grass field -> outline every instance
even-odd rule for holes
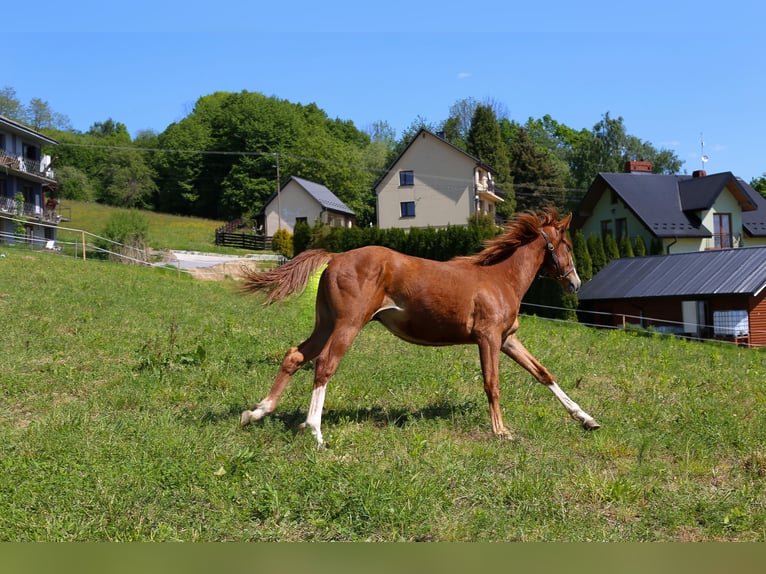
[[[294,433],[306,414],[312,377],[310,369],[297,373],[273,416],[240,430],[238,414],[265,396],[286,348],[308,335],[312,318],[296,303],[264,308],[255,300],[238,294],[232,282],[203,282],[162,270],[80,260],[0,245],[0,313],[3,318],[0,376],[0,540],[9,541],[432,541],[693,541],[766,539],[766,428],[765,357],[763,351],[587,328],[523,316],[520,336],[532,353],[556,374],[562,387],[603,425],[600,430],[586,434],[547,390],[507,359],[501,363],[503,411],[516,440],[506,441],[492,437],[475,347],[423,348],[400,342],[375,323],[367,327],[353,345],[328,389],[322,428],[330,449],[317,450],[312,436]]]
[[[220,253],[243,253],[242,250],[220,247],[214,244],[215,230],[224,224],[224,222],[199,218],[178,216],[148,211],[139,211],[149,222],[148,244],[154,249],[161,250],[171,249]],[[98,235],[102,233],[111,215],[117,212],[126,210],[96,203],[64,200],[62,206],[66,215],[71,215],[71,220],[61,222],[58,234],[60,242],[80,242],[80,237],[78,233],[66,230],[73,229]]]

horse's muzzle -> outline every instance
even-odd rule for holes
[[[573,267],[572,273],[568,275],[565,279],[567,282],[564,287],[567,292],[571,293],[577,293],[581,285],[581,281],[577,273]]]

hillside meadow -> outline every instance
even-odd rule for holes
[[[136,210],[147,222],[149,227],[147,242],[153,249],[160,251],[169,249],[223,253],[241,253],[243,252],[215,245],[215,230],[222,226],[225,222],[193,217],[186,217],[144,210]],[[92,202],[69,200],[63,200],[61,213],[68,219],[59,223],[58,240],[65,245],[69,242],[80,243],[80,231],[100,236],[111,216],[116,213],[129,211],[129,210]]]
[[[165,270],[83,260],[0,245],[0,314],[3,318],[0,378],[0,541],[764,541],[766,537],[766,428],[765,357],[763,351],[588,328],[523,316],[520,339],[558,378],[560,385],[603,425],[589,434],[567,415],[551,393],[505,357],[501,363],[503,413],[515,441],[493,438],[475,347],[423,348],[400,342],[375,323],[363,329],[328,388],[322,429],[330,448],[318,450],[311,435],[295,433],[306,414],[312,378],[310,368],[297,373],[273,416],[240,430],[239,413],[265,396],[286,348],[308,336],[313,317],[302,300],[268,308],[237,291],[235,282],[205,282]]]

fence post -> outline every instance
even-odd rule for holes
[[[85,237],[85,233],[83,230],[81,233],[82,249],[82,253],[83,261],[87,260],[86,259],[86,248]]]

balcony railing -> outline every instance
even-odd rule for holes
[[[49,158],[46,163],[37,160],[33,160],[10,152],[8,150],[0,149],[0,167],[34,175],[48,179],[54,180],[55,176]]]
[[[0,197],[0,215],[15,216],[22,216],[49,223],[57,224],[63,219],[59,208],[44,208],[31,203],[26,202],[19,204],[14,198],[8,197]]]

